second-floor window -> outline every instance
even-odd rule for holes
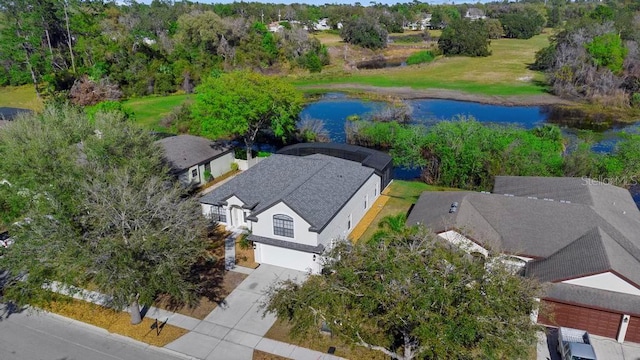
[[[289,237],[294,238],[293,218],[282,214],[278,214],[273,216],[273,223],[274,235]]]
[[[213,206],[212,205],[210,214],[213,221],[222,222],[226,223],[226,211],[223,207],[219,206]]]

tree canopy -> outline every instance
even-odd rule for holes
[[[394,359],[426,359],[455,358],[476,359],[499,358],[526,358],[535,339],[536,326],[531,322],[530,315],[535,308],[539,286],[534,280],[526,279],[512,273],[511,269],[495,258],[487,259],[487,264],[473,259],[463,251],[444,244],[433,235],[424,231],[414,231],[395,236],[390,235],[376,242],[359,243],[351,247],[341,243],[329,256],[322,275],[311,276],[302,285],[286,280],[280,288],[271,288],[265,309],[292,324],[292,335],[300,337],[315,336],[322,326],[328,327],[333,335],[351,344],[379,351]]]
[[[370,17],[356,17],[358,18],[348,20],[344,23],[340,34],[344,41],[348,43],[361,46],[366,48],[375,49],[385,48],[387,44],[388,31],[375,19]]]
[[[162,152],[148,133],[129,124],[116,113],[96,113],[92,122],[81,112],[67,107],[59,108],[48,107],[42,115],[30,115],[14,121],[0,131],[0,179],[6,180],[0,185],[2,220],[15,240],[0,259],[0,268],[8,270],[12,280],[4,287],[4,297],[22,304],[34,304],[51,299],[49,288],[55,282],[71,286],[91,286],[112,298],[112,305],[119,308],[133,305],[132,322],[139,321],[138,301],[150,305],[160,292],[186,302],[193,300],[197,289],[188,278],[191,267],[204,256],[205,224],[196,201],[184,196],[184,190],[174,183],[162,161]]]
[[[229,73],[212,75],[196,88],[196,99],[192,107],[193,116],[201,134],[216,140],[221,137],[240,137],[244,140],[249,158],[251,148],[260,132],[269,131],[276,137],[286,141],[295,132],[297,117],[302,108],[303,97],[292,85],[278,78],[247,71],[237,71]]]
[[[472,56],[476,57],[481,56],[489,56],[491,53],[489,49],[490,42],[488,29],[484,21],[471,21],[468,19],[459,19],[451,22],[443,31],[438,41],[438,48],[446,55],[455,55]]]

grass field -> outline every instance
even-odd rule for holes
[[[407,214],[412,205],[416,203],[421,193],[425,191],[439,191],[458,190],[435,186],[424,183],[420,181],[412,181],[394,180],[385,191],[382,196],[388,196],[389,199],[368,228],[356,241],[367,241],[378,229],[378,223],[385,217],[395,215],[402,213]]]
[[[180,94],[182,95],[175,95],[159,97],[155,96],[151,97],[135,98],[128,100],[123,103],[125,107],[133,111],[137,123],[146,128],[154,130],[166,131],[166,128],[160,127],[160,121],[166,116],[171,113],[172,110],[180,105],[187,100],[192,98],[192,95]]]
[[[549,34],[545,33],[527,40],[513,39],[504,39],[492,40],[491,47],[492,55],[487,57],[442,57],[430,64],[374,70],[363,70],[333,75],[329,73],[310,76],[294,80],[295,85],[302,86],[346,83],[385,87],[403,86],[418,89],[437,88],[489,95],[537,95],[545,92],[545,87],[541,85],[544,78],[542,73],[533,71],[526,68],[534,61],[536,52],[549,44]],[[329,43],[327,35],[323,41]]]
[[[15,87],[14,86],[0,87],[0,107],[12,107],[29,109],[37,111],[42,110],[43,106],[42,100],[36,96],[36,94],[33,85],[24,85]]]

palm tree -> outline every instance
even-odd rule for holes
[[[378,224],[378,229],[372,236],[369,241],[377,243],[385,239],[401,237],[405,237],[412,234],[416,231],[414,227],[407,227],[406,222],[407,218],[405,213],[402,213],[394,215],[389,215],[382,218]]]

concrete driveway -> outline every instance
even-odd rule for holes
[[[296,358],[305,359],[319,359],[318,353],[291,345],[274,341],[263,337],[275,322],[277,318],[271,314],[263,316],[263,311],[260,307],[265,298],[265,292],[275,281],[290,279],[301,282],[305,280],[307,275],[303,272],[262,264],[255,270],[225,299],[225,303],[215,309],[190,332],[166,346],[166,348],[201,359],[224,359],[228,360],[243,359],[252,359],[254,349],[264,349],[271,353],[291,356],[295,352]]]
[[[592,344],[598,360],[640,360],[640,344],[626,342],[621,344],[612,339],[590,334]],[[538,360],[561,360],[557,348],[558,341],[557,334],[557,329],[553,328],[547,328],[547,333],[540,332],[538,338]]]

